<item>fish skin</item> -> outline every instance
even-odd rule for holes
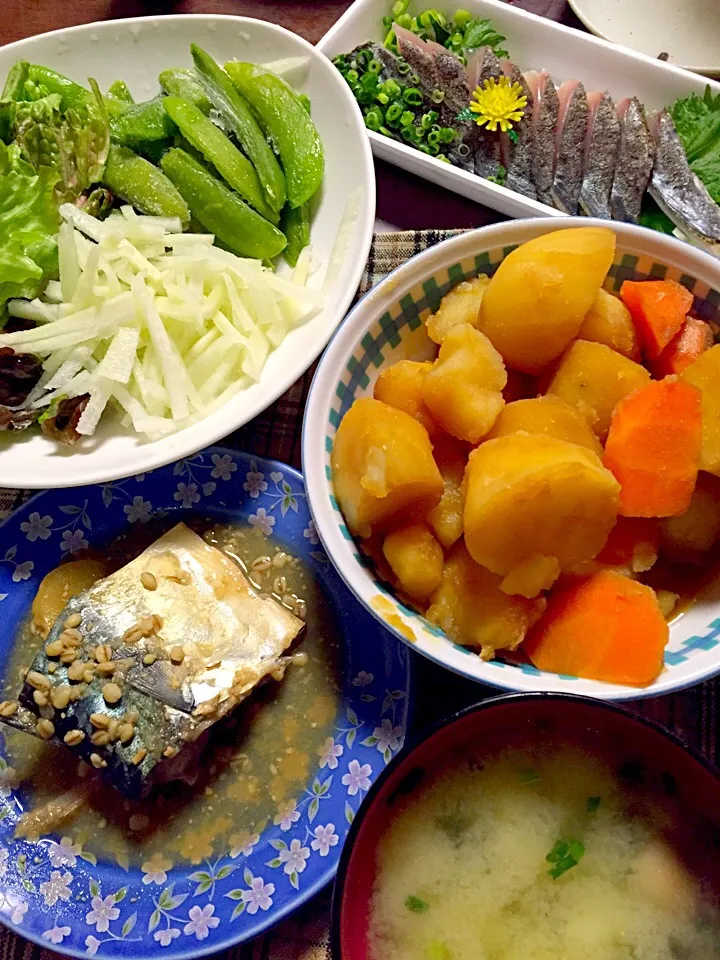
[[[439,88],[439,79],[435,54],[423,40],[408,30],[397,25],[393,24],[400,54],[418,76],[420,88],[425,95],[429,96],[434,90]]]
[[[617,108],[621,124],[621,135],[615,174],[611,194],[611,206],[613,219],[633,223],[637,223],[641,210],[643,196],[647,188],[653,168],[655,149],[654,141],[649,129],[643,105],[637,98],[633,97],[618,104]]]
[[[554,83],[546,71],[530,71],[524,75],[533,96],[532,126],[533,130],[533,150],[532,177],[536,188],[538,200],[553,207],[552,189],[555,166],[555,137],[559,108],[559,101]]]
[[[573,80],[563,82],[558,91],[559,108],[555,145],[556,151],[554,180],[551,192],[554,206],[571,216],[577,214],[579,198],[583,180],[584,147],[588,122],[588,102],[583,83]]]
[[[537,199],[537,191],[532,177],[533,159],[533,95],[523,74],[516,65],[507,59],[502,64],[503,73],[513,82],[520,85],[528,101],[522,119],[516,122],[512,127],[518,139],[513,143],[508,134],[501,134],[501,154],[506,171],[505,187],[532,199]]]
[[[474,124],[476,132],[474,159],[474,170],[475,174],[486,179],[491,177],[496,178],[500,174],[501,158],[500,140],[497,132],[492,132]],[[489,47],[485,47],[483,53],[478,73],[476,86],[480,85],[490,78],[499,79],[503,73],[501,64],[493,50]]]
[[[588,216],[609,220],[613,218],[610,199],[620,143],[621,127],[614,101],[607,92],[594,92],[588,94],[589,115],[584,158],[584,176],[579,199],[581,208]]]
[[[720,254],[720,207],[713,199],[705,186],[689,166],[688,160],[669,111],[665,109],[651,117],[651,127],[656,146],[655,163],[648,191],[661,208],[681,230],[707,247],[716,255]]]

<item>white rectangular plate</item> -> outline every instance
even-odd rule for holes
[[[671,105],[676,99],[694,92],[702,94],[708,82],[714,93],[720,93],[719,83],[518,9],[497,0],[433,0],[432,6],[451,16],[460,5],[476,16],[491,19],[498,31],[507,37],[506,47],[513,62],[523,71],[546,69],[557,83],[570,78],[581,80],[588,90],[607,90],[616,100],[635,95],[651,110]],[[374,132],[368,131],[374,155],[454,192],[512,217],[563,216],[555,208],[525,197]],[[390,11],[392,0],[356,0],[343,16],[319,42],[318,49],[330,58],[347,52],[366,41],[384,41],[382,18]],[[431,5],[427,0],[413,0],[409,12],[417,13]]]

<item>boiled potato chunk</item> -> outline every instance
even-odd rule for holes
[[[660,521],[660,541],[662,554],[678,562],[702,562],[706,559],[704,555],[720,541],[720,480],[713,475],[700,472],[688,510],[680,516],[666,518]]]
[[[444,556],[441,546],[426,526],[422,524],[410,524],[397,529],[387,535],[383,543],[383,553],[402,590],[411,598],[418,601],[424,600],[437,589],[441,582]]]
[[[720,477],[720,343],[705,352],[680,374],[680,378],[700,389],[702,396],[702,444],[700,469]]]
[[[383,528],[394,518],[407,517],[423,518],[440,500],[444,487],[442,477],[433,458],[431,445],[426,429],[408,414],[372,398],[362,398],[355,401],[343,418],[337,431],[331,457],[331,463],[335,493],[350,530],[362,537],[368,537],[374,528]]]
[[[434,368],[425,377],[423,385],[423,398],[433,417],[446,432],[459,439],[475,444],[490,430],[505,402],[501,392],[506,383],[506,372],[501,356],[484,335],[467,323],[451,327],[443,341]]]
[[[400,360],[381,372],[375,384],[373,394],[374,398],[407,413],[424,426],[430,436],[437,432],[437,426],[422,398],[422,390],[425,377],[433,367],[433,362],[419,362],[411,360]]]
[[[601,343],[630,359],[640,360],[640,351],[636,330],[629,311],[620,298],[601,288],[598,292],[590,309],[583,320],[578,335],[579,339]]]
[[[462,536],[463,525],[463,501],[462,484],[468,457],[467,446],[444,433],[433,440],[433,455],[444,481],[444,489],[441,501],[427,514],[427,522],[437,539],[446,550],[450,547]]]
[[[578,410],[587,420],[602,442],[607,435],[613,411],[616,405],[631,392],[650,383],[650,375],[644,367],[602,344],[578,339],[569,348],[563,357],[548,389],[548,393],[560,397]]]
[[[590,309],[613,261],[616,237],[610,228],[587,228],[559,229],[524,243],[505,258],[488,285],[482,300],[479,326],[503,357],[509,368],[536,375],[559,355],[577,335],[584,318]]]
[[[519,595],[529,598],[537,597],[541,592],[550,589],[561,573],[560,563],[556,557],[535,555],[517,566],[502,580],[500,587],[506,594]]]
[[[444,296],[436,313],[429,316],[425,322],[428,334],[432,340],[439,344],[443,342],[448,332],[452,327],[464,323],[477,327],[478,323],[479,311],[483,295],[490,281],[487,275],[483,274],[468,281],[463,281]]]
[[[602,548],[617,518],[620,486],[611,473],[604,468],[596,455],[583,447],[553,437],[535,434],[514,434],[485,442],[470,454],[465,480],[464,534],[468,550],[475,561],[502,577],[513,575],[509,582],[517,592],[533,590],[538,580],[533,562],[538,558],[555,557],[563,571],[593,558]]]
[[[528,630],[541,616],[545,608],[544,599],[528,600],[522,597],[509,596],[500,589],[500,578],[473,561],[461,540],[452,549],[444,565],[441,585],[432,597],[432,603],[427,612],[428,619],[442,629],[449,638],[462,645],[479,648],[483,659],[491,659],[497,649],[515,649],[523,640]]]
[[[577,409],[558,397],[550,395],[530,399],[520,400],[508,404],[503,408],[486,439],[492,439],[521,432],[547,435],[583,446],[602,456],[602,447],[585,418]]]

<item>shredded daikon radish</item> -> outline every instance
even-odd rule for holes
[[[43,360],[43,375],[31,399],[33,408],[43,408],[59,398],[89,395],[77,428],[80,435],[92,435],[108,404],[117,409],[123,422],[148,439],[157,439],[198,421],[259,380],[268,356],[298,324],[306,322],[323,306],[323,296],[308,286],[309,260],[306,252],[291,278],[280,277],[259,261],[239,257],[213,246],[214,237],[204,234],[182,234],[180,220],[139,215],[128,206],[100,221],[69,203],[59,207],[63,222],[58,236],[60,279],[49,283],[43,299],[9,302],[10,314],[34,320],[38,327],[0,335],[0,345],[38,355]],[[299,69],[301,64],[288,62],[288,69]]]

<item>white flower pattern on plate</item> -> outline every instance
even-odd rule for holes
[[[166,929],[157,931],[153,934],[155,941],[159,942],[162,947],[166,947],[170,945],[174,939],[180,936],[180,929],[170,927]]]
[[[275,523],[275,517],[268,514],[265,508],[260,507],[255,514],[250,514],[248,520],[251,526],[260,530],[266,536],[271,536]]]
[[[271,481],[276,484],[283,480],[283,473],[278,471],[273,471],[268,475]]]
[[[141,495],[136,495],[130,504],[125,504],[122,509],[127,516],[128,522],[133,523],[137,522],[144,523],[148,522],[151,516],[152,508],[151,502],[146,500]]]
[[[311,518],[307,527],[303,531],[303,537],[307,539],[311,545],[316,545],[320,542],[314,522]]]
[[[174,495],[175,500],[181,502],[182,506],[187,509],[200,501],[201,496],[198,490],[198,485],[195,483],[186,484],[183,480],[177,484],[177,489]]]
[[[246,473],[246,479],[243,485],[243,489],[248,492],[251,498],[255,499],[259,497],[261,493],[267,492],[268,484],[265,480],[263,473],[258,471],[255,462],[251,460],[251,470]]]
[[[296,800],[291,799],[280,806],[278,813],[274,818],[273,823],[280,826],[280,829],[285,832],[291,829],[292,825],[300,819],[300,812],[296,808]]]
[[[375,728],[372,735],[377,739],[376,748],[379,752],[384,753],[387,749],[394,751],[398,749],[403,732],[401,727],[392,725],[392,720],[385,718],[381,721],[381,726]]]
[[[311,842],[311,846],[313,850],[318,851],[321,857],[327,856],[331,847],[335,846],[339,841],[339,837],[335,831],[335,827],[333,823],[329,823],[325,826],[317,826],[314,831],[314,838]]]
[[[58,944],[63,942],[64,938],[71,934],[71,927],[67,926],[56,926],[41,933],[43,938],[54,944]]]
[[[284,864],[283,870],[288,876],[294,872],[299,873],[303,872],[306,866],[306,861],[310,854],[309,848],[303,847],[300,840],[296,838],[291,841],[290,847],[279,851],[278,859]]]
[[[352,685],[356,687],[369,686],[374,680],[374,675],[363,670],[362,669],[352,681]]]
[[[260,838],[258,834],[245,831],[241,833],[230,835],[231,848],[230,851],[230,858],[235,859],[241,855],[247,857],[251,855]]]
[[[22,923],[28,908],[28,904],[21,901],[14,906],[10,914],[10,921],[18,925]]]
[[[275,891],[275,885],[272,883],[265,884],[264,880],[260,877],[254,877],[251,882],[250,889],[242,891],[241,900],[247,904],[247,912],[252,915],[257,913],[258,909],[265,911],[269,909],[273,903],[272,896]]]
[[[21,523],[20,528],[25,534],[28,541],[34,542],[38,539],[45,541],[50,537],[53,518],[49,515],[45,515],[41,517],[39,513],[35,511],[29,515],[28,520]]]
[[[82,529],[66,530],[62,532],[60,547],[61,551],[73,554],[85,549],[88,547],[88,542],[85,538]]]
[[[0,878],[6,874],[8,866],[8,862],[9,854],[8,850],[4,847],[0,847]]]
[[[318,751],[320,758],[320,769],[327,767],[332,770],[336,769],[338,765],[338,758],[343,755],[344,749],[342,744],[335,742],[332,737],[328,737],[325,742],[324,746]]]
[[[213,904],[208,903],[202,908],[198,906],[193,906],[189,912],[189,921],[185,926],[183,930],[184,934],[188,936],[193,935],[199,940],[205,939],[209,934],[209,930],[218,926],[220,922],[219,918],[213,916],[215,908]]]
[[[90,934],[85,940],[85,944],[87,948],[87,952],[90,956],[94,956],[101,945],[101,941],[95,937]]]
[[[64,900],[69,900],[71,895],[70,886],[73,880],[72,874],[67,871],[62,873],[55,869],[51,874],[50,879],[40,884],[40,893],[42,894],[47,906],[53,906],[59,899]]]
[[[62,837],[60,843],[51,841],[48,852],[51,865],[55,868],[59,868],[64,866],[75,867],[78,858],[82,851],[81,845],[74,845],[70,837]]]
[[[142,863],[141,868],[143,875],[142,881],[144,885],[149,885],[153,883],[159,886],[163,885],[167,879],[167,870],[171,869],[172,865],[171,861],[166,859],[158,853]]]
[[[370,782],[369,777],[372,772],[372,768],[370,764],[365,764],[361,765],[357,759],[352,759],[348,766],[348,772],[342,778],[342,784],[348,788],[347,792],[350,796],[354,796],[360,791],[368,791],[370,788]]]
[[[97,932],[107,932],[111,921],[116,920],[120,915],[120,911],[115,905],[115,899],[113,895],[109,895],[104,898],[97,896],[93,897],[91,901],[91,910],[86,916],[86,923],[89,925],[95,925]]]
[[[34,561],[24,561],[16,565],[12,575],[12,579],[15,583],[29,579],[34,568]],[[82,534],[80,531],[80,535],[82,538]]]
[[[237,469],[237,465],[233,459],[229,454],[218,455],[220,454],[214,453],[211,458],[214,467],[210,474],[213,479],[220,479],[224,481],[229,481],[232,475]]]

